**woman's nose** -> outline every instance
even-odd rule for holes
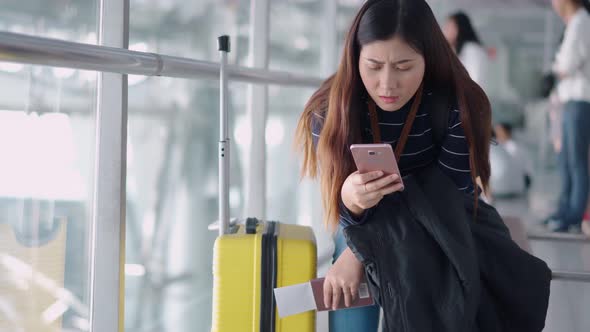
[[[388,73],[385,73],[381,79],[381,88],[386,91],[391,91],[397,88],[399,88],[399,81],[391,71],[385,71]]]

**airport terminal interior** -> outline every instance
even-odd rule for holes
[[[253,217],[312,227],[317,245],[317,276],[323,276],[331,266],[334,243],[330,230],[325,228],[318,182],[301,177],[301,157],[294,148],[295,129],[306,103],[323,81],[337,70],[348,29],[364,0],[1,0],[0,5],[0,275],[0,332],[77,331],[175,332],[212,331],[213,285],[213,247],[218,234],[218,156],[220,97],[218,36],[229,35],[231,48],[226,61],[231,70],[226,98],[229,122],[230,158],[229,206],[231,218]],[[585,233],[588,222],[559,233],[548,231],[542,222],[557,207],[560,190],[559,156],[562,110],[554,95],[543,93],[544,76],[551,69],[565,26],[549,0],[427,0],[442,27],[451,13],[461,10],[469,15],[487,58],[484,89],[490,100],[496,135],[491,152],[491,192],[486,198],[514,228],[518,242],[554,270],[571,271],[574,278],[552,280],[545,332],[590,332],[590,240]],[[498,130],[509,128],[512,143],[518,145],[518,154],[506,153]],[[317,331],[329,331],[327,312],[317,313]]]

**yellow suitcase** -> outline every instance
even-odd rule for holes
[[[213,262],[214,287],[213,292],[212,332],[309,332],[315,330],[315,311],[308,312],[283,318],[278,318],[274,294],[274,288],[307,282],[316,277],[316,242],[311,228],[274,222],[260,222],[256,219],[250,218],[242,226],[230,227],[229,219],[229,158],[230,152],[227,103],[227,57],[230,47],[229,36],[220,36],[218,42],[221,57],[220,66],[220,137],[218,154],[219,158],[219,236],[215,242]]]
[[[273,292],[274,288],[306,282],[316,277],[316,244],[312,230],[308,227],[271,222],[261,223],[254,219],[248,219],[245,226],[240,226],[234,233],[221,236],[215,241],[213,270],[214,280],[212,332],[300,332],[315,331],[315,312],[313,311],[283,318],[278,318]]]

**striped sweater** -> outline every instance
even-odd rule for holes
[[[430,115],[424,105],[429,104],[427,98],[432,98],[432,94],[426,94],[417,114],[398,165],[403,176],[408,175],[434,162],[454,181],[458,189],[467,193],[474,193],[474,186],[471,178],[468,146],[461,123],[459,110],[453,107],[449,114],[448,130],[439,151],[433,140],[432,128]],[[405,120],[410,110],[411,101],[400,110],[393,112],[388,112],[377,108],[382,143],[390,143],[394,150],[401,133]],[[340,224],[344,227],[349,225],[363,223],[371,213],[372,209],[367,210],[360,218],[354,218],[345,206],[341,203],[340,216]],[[314,145],[317,146],[324,120],[323,115],[315,113],[312,123],[312,132]],[[372,132],[367,110],[366,116],[362,117],[360,125],[362,130],[363,143],[372,143]]]

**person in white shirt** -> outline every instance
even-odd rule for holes
[[[557,92],[560,102],[564,104],[561,149],[559,157],[559,166],[562,179],[562,189],[557,211],[545,222],[550,230],[557,231],[568,231],[572,226],[576,227],[580,225],[588,200],[590,175],[589,170],[588,154],[590,147],[590,15],[588,11],[590,5],[587,0],[552,0],[553,8],[566,24],[566,28],[563,41],[557,54],[552,70],[559,80],[557,88]]]
[[[445,37],[456,53],[472,79],[486,92],[489,76],[488,72],[489,62],[489,58],[487,52],[483,46],[468,16],[464,13],[460,11],[449,16],[443,30]]]

